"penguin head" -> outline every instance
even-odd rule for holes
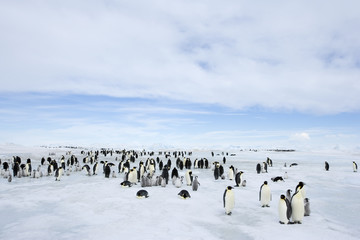
[[[280,199],[285,200],[286,196],[285,198],[285,195],[282,194],[280,197]]]
[[[267,185],[269,183],[266,181],[264,181],[264,185]]]
[[[229,187],[228,185],[227,190],[232,190],[234,188],[230,186]]]

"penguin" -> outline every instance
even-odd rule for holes
[[[192,171],[191,170],[187,170],[186,174],[185,175],[186,182],[188,186],[191,186],[192,184],[192,179],[193,181],[192,177],[193,179],[192,175]]]
[[[288,179],[288,175],[287,172],[285,172],[283,178],[284,179]]]
[[[98,166],[98,162],[96,162],[93,167],[93,175],[97,175]]]
[[[246,180],[243,180],[241,185],[243,186],[241,187],[246,187],[246,182],[247,184]]]
[[[117,178],[115,171],[112,171],[112,178]]]
[[[132,187],[133,184],[129,181],[124,181],[119,184],[123,187]]]
[[[290,220],[291,214],[291,208],[289,200],[284,196],[286,195],[281,195],[280,198],[278,206],[279,222],[281,224],[288,224]]]
[[[286,197],[290,202],[291,200],[291,194],[292,190],[290,189],[288,189],[286,193]]]
[[[242,178],[243,172],[241,171],[239,172],[235,175],[235,181],[236,185],[234,186],[239,187],[242,183]]]
[[[284,181],[283,177],[279,176],[276,177],[274,177],[270,179],[274,182],[283,181],[284,183]]]
[[[181,197],[179,198],[186,199],[191,198],[191,197],[188,191],[186,190],[182,190],[177,194]]]
[[[263,171],[261,172],[265,173],[269,172],[267,170],[267,166],[268,166],[266,162],[263,162]]]
[[[192,185],[192,189],[193,191],[197,191],[198,190],[198,186],[201,184],[198,182],[198,176],[195,176],[195,180],[194,178]]]
[[[357,162],[353,161],[353,172],[357,172],[357,168],[358,168],[356,163]]]
[[[228,174],[229,180],[233,180],[234,178],[234,168],[232,164],[229,168]]]
[[[128,181],[130,181],[132,183],[136,183],[137,181],[137,174],[136,167],[133,167],[128,174]]]
[[[219,166],[217,165],[215,165],[214,174],[215,181],[216,180],[219,178],[220,174]]]
[[[325,162],[325,170],[328,171],[329,171],[329,164],[326,160]]]
[[[291,200],[292,217],[292,221],[295,223],[301,224],[304,216],[304,197],[303,199],[301,192],[301,190],[300,187],[292,197]]]
[[[291,163],[289,167],[297,166],[299,164],[295,163],[292,163],[292,165]]]
[[[175,183],[175,187],[180,188],[182,186],[183,180],[183,176],[180,177],[182,178],[176,178]]]
[[[142,189],[143,190],[139,190],[136,194],[136,197],[140,199],[144,198],[148,198],[149,196],[148,192],[147,191]]]
[[[55,181],[60,181],[60,179],[62,175],[63,171],[62,167],[60,167],[56,169],[55,174]]]
[[[109,178],[111,170],[110,166],[108,165],[110,164],[104,164],[105,166],[104,170],[105,176],[105,178]]]
[[[225,189],[225,191],[223,195],[223,205],[225,209],[225,213],[228,215],[231,215],[235,204],[234,194],[233,190],[232,192],[233,187],[229,186]]]
[[[82,168],[82,169],[86,169],[88,177],[89,176],[91,176],[90,168],[89,165],[85,164]]]
[[[304,201],[304,216],[310,216],[310,203],[308,198],[305,198]]]
[[[8,182],[12,182],[12,175],[10,173],[7,179],[8,179]]]
[[[261,170],[261,166],[259,162],[256,166],[256,170],[257,174],[260,174]]]
[[[163,178],[162,176],[161,180],[161,184],[160,182],[161,187],[166,187],[167,183],[166,185],[166,178]]]
[[[263,207],[270,207],[269,202],[270,204],[271,198],[271,191],[269,186],[268,185],[267,181],[263,181],[265,182],[261,185],[259,193],[259,201],[261,201],[262,208]]]

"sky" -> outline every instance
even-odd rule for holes
[[[354,1],[163,1],[13,1],[1,0],[0,5],[0,143],[11,143],[27,145],[65,144],[87,146],[114,146],[233,147],[296,148],[353,148],[360,149],[360,31],[360,2]]]

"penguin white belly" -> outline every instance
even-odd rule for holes
[[[149,167],[149,172],[151,177],[154,173],[155,171],[154,165],[152,163]]]
[[[191,184],[191,180],[189,171],[187,171],[185,175],[187,185],[190,186]]]
[[[233,209],[235,204],[234,199],[234,195],[233,191],[227,191],[225,198],[225,210],[226,214],[227,214],[231,213]]]
[[[270,188],[267,186],[263,186],[262,190],[261,191],[261,202],[262,206],[268,206],[270,204],[271,196]]]
[[[293,196],[291,201],[292,213],[292,220],[295,222],[302,222],[304,215],[304,201],[302,197],[300,191]]]
[[[233,180],[234,176],[234,173],[232,169],[230,169],[228,173],[229,180]]]
[[[287,207],[286,202],[282,199],[279,200],[278,211],[279,219],[280,223],[287,224],[288,224],[289,221],[287,217]]]

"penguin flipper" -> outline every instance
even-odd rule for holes
[[[225,209],[225,203],[226,191],[228,190],[225,190],[223,196],[223,205]]]

